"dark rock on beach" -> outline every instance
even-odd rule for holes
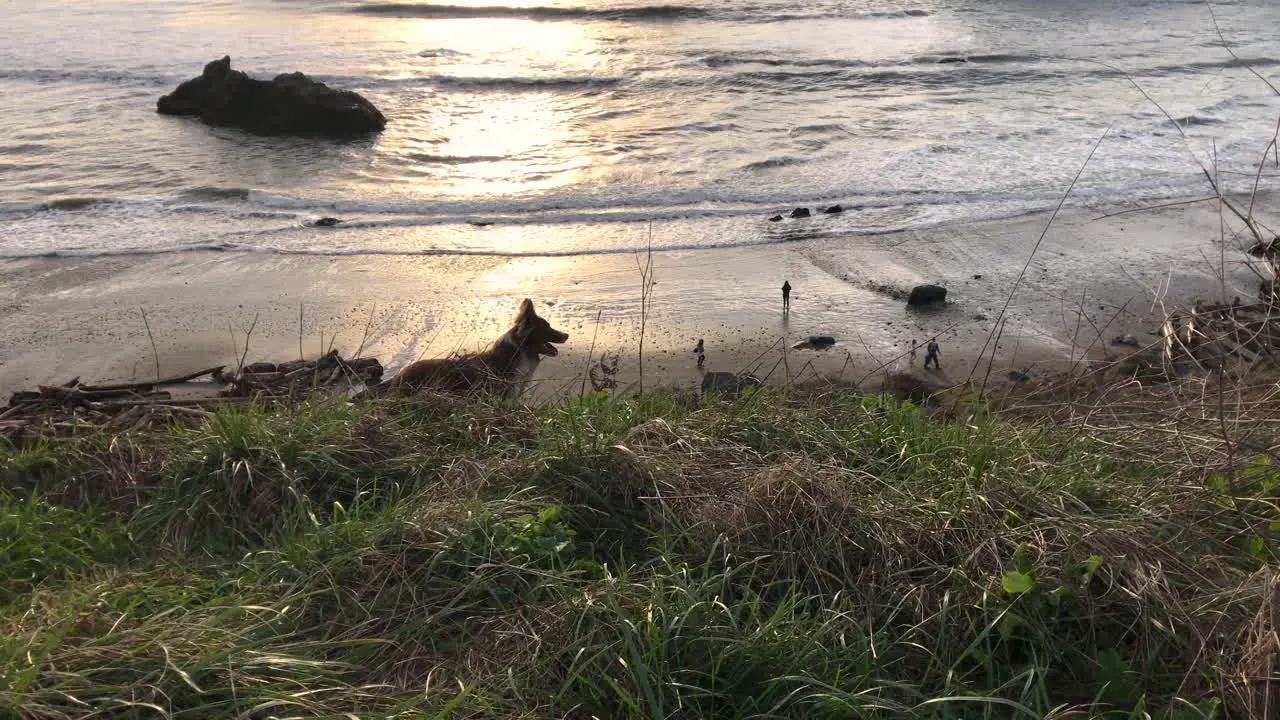
[[[206,124],[218,126],[234,126],[259,135],[295,135],[348,136],[380,131],[385,128],[386,118],[373,104],[355,92],[331,88],[298,72],[279,75],[269,81],[254,79],[241,71],[232,70],[229,55],[206,64],[201,76],[184,82],[173,92],[160,98],[156,109],[161,114],[198,116]]]
[[[944,303],[946,299],[947,290],[939,285],[918,285],[912,289],[907,299],[908,306],[925,306]]]
[[[331,217],[322,217],[313,222],[312,224],[317,227],[332,227],[344,222],[340,219]]]
[[[1135,347],[1139,347],[1140,343],[1138,339],[1131,334],[1123,334],[1113,338],[1112,345]]]
[[[778,222],[783,220],[782,215],[778,214],[780,215],[775,215],[767,219],[770,222]]]
[[[844,210],[841,205],[837,204],[826,208],[823,212],[825,214],[838,214],[843,212]]]
[[[901,400],[909,400],[919,405],[926,405],[935,393],[945,388],[944,384],[927,375],[919,375],[909,372],[890,373],[884,380],[883,390]]]
[[[835,345],[836,341],[834,337],[829,335],[812,335],[804,340],[794,344],[792,349],[826,349]]]
[[[811,216],[811,212],[808,208],[798,207],[793,210],[790,214],[790,218],[806,218]]]
[[[758,387],[762,384],[760,380],[750,375],[740,375],[728,372],[708,372],[703,376],[701,390],[704,395],[713,392],[727,399],[735,398],[745,389],[751,387]]]
[[[939,64],[944,64],[967,63],[967,59],[963,57],[957,57],[953,56],[951,57],[943,57],[936,62]]]

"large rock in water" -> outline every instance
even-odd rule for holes
[[[907,302],[909,306],[925,306],[935,304],[939,304],[945,302],[947,290],[939,285],[921,285],[913,288],[908,297]]]
[[[160,98],[156,106],[159,113],[173,115],[196,115],[209,125],[235,126],[259,135],[304,135],[345,136],[380,131],[385,128],[386,118],[373,104],[355,92],[333,89],[298,72],[279,75],[269,81],[253,79],[241,71],[232,70],[230,56],[206,64],[201,76],[184,82],[173,92]]]

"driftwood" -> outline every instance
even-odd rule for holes
[[[192,381],[205,376],[211,376],[224,370],[226,366],[219,366],[180,376],[154,381],[108,385],[88,386],[82,386],[80,389],[86,392],[145,391],[159,386],[180,384]]]
[[[0,435],[15,444],[24,444],[38,438],[100,428],[119,431],[160,422],[198,421],[209,416],[211,411],[226,405],[277,399],[299,399],[316,390],[375,384],[381,380],[385,368],[376,358],[345,359],[335,350],[318,358],[277,363],[261,362],[246,365],[231,374],[222,366],[159,380],[109,384],[83,385],[78,377],[60,385],[41,385],[34,389],[11,393],[8,406],[0,408]],[[204,397],[175,398],[172,391],[161,388],[183,385],[192,390],[204,386]],[[207,376],[208,382],[193,383]]]
[[[1265,359],[1275,362],[1280,354],[1280,297],[1273,293],[1274,281],[1264,281],[1258,301],[1242,303],[1238,297],[1233,302],[1208,305],[1200,303],[1182,312],[1175,312],[1166,317],[1160,327],[1164,360],[1169,368],[1187,367],[1189,363],[1200,370],[1217,369],[1235,363],[1253,364]],[[1274,276],[1280,268],[1273,264],[1279,258],[1267,256],[1268,266]]]
[[[375,358],[362,358],[346,360],[335,350],[313,360],[278,363],[256,363],[244,367],[229,380],[228,387],[219,394],[224,397],[302,397],[317,389],[339,386],[344,381],[351,385],[374,384],[381,380],[384,370],[382,364]]]

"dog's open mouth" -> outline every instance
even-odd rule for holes
[[[539,346],[538,350],[541,355],[553,357],[558,355],[558,350],[552,343],[562,343],[567,341],[569,337],[567,333],[553,331],[547,335],[551,338],[542,342]]]

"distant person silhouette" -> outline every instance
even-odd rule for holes
[[[699,339],[694,350],[697,359],[696,363],[697,369],[703,369],[705,362],[705,352],[704,341],[703,339]]]
[[[784,283],[782,287],[783,309],[784,313],[789,312],[791,287],[789,281],[784,280]]]
[[[935,370],[940,370],[939,357],[940,353],[940,349],[936,338],[932,338],[929,342],[926,348],[926,354],[924,364],[924,369],[929,369],[930,362],[932,362]]]

